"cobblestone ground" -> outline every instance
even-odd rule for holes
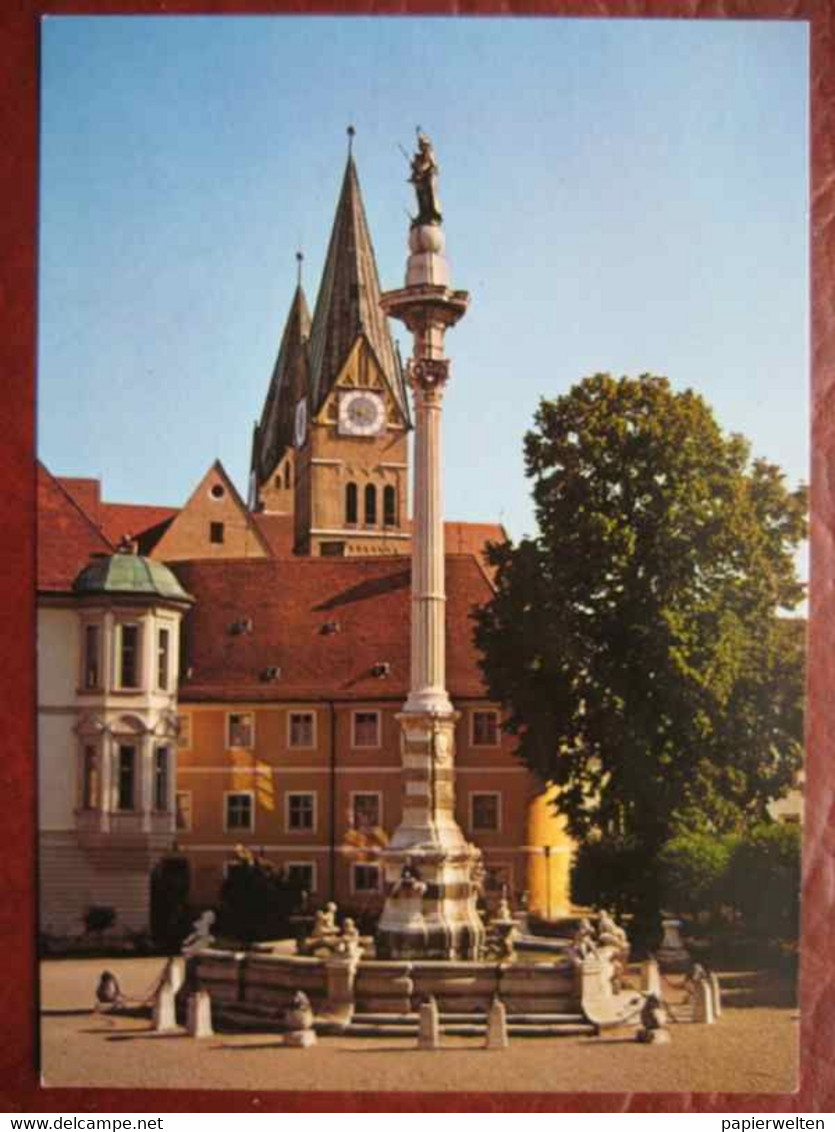
[[[505,1051],[486,1051],[478,1039],[447,1039],[442,1051],[417,1051],[411,1039],[324,1038],[308,1051],[282,1048],[276,1035],[223,1034],[196,1042],[183,1034],[154,1035],[147,1018],[97,1016],[90,1009],[98,976],[105,966],[116,974],[127,997],[140,999],[148,993],[162,968],[162,960],[51,960],[42,965],[42,1076],[47,1086],[189,1087],[255,1090],[525,1091],[706,1092],[791,1092],[796,1086],[798,1015],[793,1006],[729,1006],[714,1026],[674,1025],[668,1046],[639,1046],[630,1031],[607,1033],[598,1038],[515,1039]],[[787,1000],[780,987],[764,1001]]]

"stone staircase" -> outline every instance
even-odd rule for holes
[[[518,1014],[507,1015],[507,1026],[509,1037],[551,1037],[592,1036],[597,1033],[596,1027],[590,1023],[579,1013],[562,1013]],[[363,1012],[357,1012],[344,1032],[347,1036],[362,1037],[403,1037],[418,1038],[418,1013],[390,1014]],[[453,1013],[441,1012],[439,1017],[441,1033],[450,1036],[475,1037],[486,1037],[487,1015],[481,1012]]]

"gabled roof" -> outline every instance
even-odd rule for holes
[[[295,539],[294,518],[292,514],[275,514],[267,512],[250,513],[260,532],[265,539],[273,556],[277,558],[292,557]]]
[[[353,157],[349,156],[338,203],[314,315],[309,344],[311,409],[313,414],[318,412],[333,386],[358,336],[364,334],[405,419],[409,420],[408,404],[400,365],[392,340],[387,320],[380,306],[380,286],[376,262]]]
[[[185,622],[186,666],[192,674],[180,684],[180,701],[285,701],[328,698],[354,700],[405,699],[408,692],[410,655],[410,559],[393,557],[382,559],[297,558],[292,560],[255,560],[180,562],[172,567],[196,603]],[[473,641],[472,608],[490,599],[490,585],[472,556],[446,557],[446,610],[447,684],[453,699],[486,696]],[[390,667],[386,677],[374,676],[373,667],[386,662]],[[269,669],[280,669],[277,679],[264,679]]]
[[[260,531],[221,462],[215,459],[185,504],[164,531],[154,547],[153,558],[166,562],[205,557],[228,559],[233,558],[268,557],[271,553],[268,543]],[[215,543],[211,538],[211,528],[214,523],[223,527],[223,541]]]
[[[251,467],[260,483],[269,477],[289,446],[293,444],[294,413],[297,402],[308,390],[308,365],[307,344],[311,330],[311,317],[302,285],[298,283],[283,332],[279,349],[261,416],[255,430]]]
[[[73,582],[79,573],[89,562],[92,554],[113,554],[115,547],[78,502],[39,460],[37,467],[37,515],[38,535],[37,558],[37,583],[39,591],[58,592],[71,592]]]
[[[70,477],[53,477],[84,512],[90,521],[103,532],[106,538],[116,546],[125,537],[137,540],[142,554],[151,549],[167,525],[178,512],[177,508],[151,505],[102,502],[100,481],[92,478]]]

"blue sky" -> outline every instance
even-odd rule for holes
[[[454,285],[472,292],[471,313],[447,338],[454,374],[445,403],[445,493],[448,518],[503,521],[515,538],[534,528],[521,444],[541,396],[558,396],[591,372],[666,374],[677,388],[694,387],[709,400],[724,428],[748,435],[757,453],[783,466],[792,485],[808,476],[808,41],[806,24],[790,22],[431,19],[49,17],[43,23],[38,449],[57,474],[101,476],[107,500],[181,504],[217,456],[245,493],[253,419],[259,415],[295,282],[295,251],[303,248],[305,289],[313,306],[345,161],[347,124],[357,127],[354,150],[384,289],[402,285],[411,192],[398,142],[410,150],[417,123],[431,135],[441,163],[441,195]]]

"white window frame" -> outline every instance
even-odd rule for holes
[[[224,833],[251,833],[255,831],[256,820],[255,803],[255,792],[252,790],[232,790],[223,792],[223,825]],[[229,813],[228,804],[230,797],[249,796],[250,800],[250,811],[251,823],[248,827],[238,826],[230,826],[228,821]]]
[[[226,746],[226,750],[255,750],[255,729],[256,723],[254,711],[226,712],[226,732],[225,736]],[[247,745],[233,745],[231,741],[231,721],[233,717],[245,716],[249,716],[251,721],[250,726],[250,743]]]
[[[382,731],[382,717],[379,709],[356,709],[352,711],[351,720],[351,749],[358,750],[365,750],[380,749],[381,745]],[[356,733],[357,719],[358,715],[375,715],[377,719],[377,729],[376,742],[367,744],[365,743],[359,745],[356,741]]]
[[[191,832],[193,825],[193,791],[176,789],[175,794],[175,808],[174,812],[175,824],[175,834]],[[181,826],[177,824],[177,819],[180,812],[178,803],[180,797],[186,797],[189,799],[186,817],[187,821]]]
[[[310,887],[306,889],[309,895],[315,895],[318,891],[318,887],[317,862],[308,860],[291,860],[284,862],[285,872],[289,881],[289,869],[292,867],[304,867],[311,870],[312,883]]]
[[[177,711],[178,730],[177,735],[177,746],[178,750],[191,750],[192,746],[192,733],[193,721],[191,712]],[[186,725],[187,731],[187,742],[183,742],[182,725],[183,720],[187,721]]]
[[[144,669],[143,657],[144,641],[144,626],[142,621],[126,618],[115,623],[114,630],[114,665],[115,671],[114,688],[119,691],[138,693],[143,689]],[[123,679],[123,631],[125,627],[131,627],[137,629],[137,641],[135,653],[136,675],[136,684],[125,686]]]
[[[469,832],[474,835],[486,833],[500,833],[502,829],[502,792],[498,790],[479,790],[468,793],[468,810]],[[496,797],[497,801],[496,811],[497,817],[497,824],[494,828],[475,827],[474,820],[475,799],[486,796]]]
[[[156,647],[155,654],[156,691],[168,693],[171,687],[172,664],[174,635],[172,625],[167,622],[156,625],[155,643]],[[163,633],[167,634],[166,657],[166,679],[163,683],[161,669],[161,642]]]
[[[497,709],[491,708],[472,708],[470,711],[470,726],[469,743],[470,747],[480,750],[494,750],[501,748],[501,718],[500,713]],[[496,739],[494,743],[475,742],[475,716],[484,714],[490,714],[495,717],[496,725]]]
[[[377,798],[378,812],[378,823],[377,828],[384,828],[383,809],[383,792],[376,790],[352,790],[349,795],[350,801],[350,808],[351,828],[357,831],[360,827],[356,824],[355,799],[359,797],[373,796]]]
[[[289,834],[316,834],[318,827],[318,799],[316,790],[305,790],[296,789],[285,792],[285,803],[284,807],[285,829]],[[312,799],[312,827],[293,827],[290,823],[290,797],[308,797]]]
[[[286,744],[288,749],[297,750],[315,750],[317,746],[317,714],[316,710],[300,709],[288,710],[287,716],[286,737]],[[310,716],[312,723],[312,740],[310,744],[296,744],[292,742],[292,718],[301,716]]]
[[[80,688],[82,692],[91,693],[103,691],[105,686],[103,666],[104,662],[104,641],[105,635],[104,626],[101,621],[92,619],[82,621],[81,634],[81,669]],[[88,653],[87,644],[87,634],[89,629],[96,629],[98,636],[96,663],[98,681],[94,684],[87,684]]]
[[[351,894],[360,896],[377,894],[381,894],[383,890],[383,878],[381,868],[379,864],[364,862],[357,862],[355,861],[351,863]],[[357,868],[370,869],[374,869],[377,873],[378,882],[376,888],[358,888],[356,882]]]
[[[152,811],[157,814],[170,814],[170,802],[172,779],[176,777],[172,774],[173,768],[172,747],[171,743],[158,743],[153,746],[152,783]],[[157,772],[158,766],[157,762],[159,753],[163,751],[166,755],[166,766],[164,779],[165,789],[164,805],[161,807],[157,805]]]
[[[137,794],[140,788],[141,749],[139,743],[135,741],[124,741],[120,738],[116,743],[115,754],[114,794],[115,812],[123,814],[135,813],[139,810]],[[128,808],[121,805],[121,773],[122,749],[133,751],[132,768],[132,791],[131,804]]]

